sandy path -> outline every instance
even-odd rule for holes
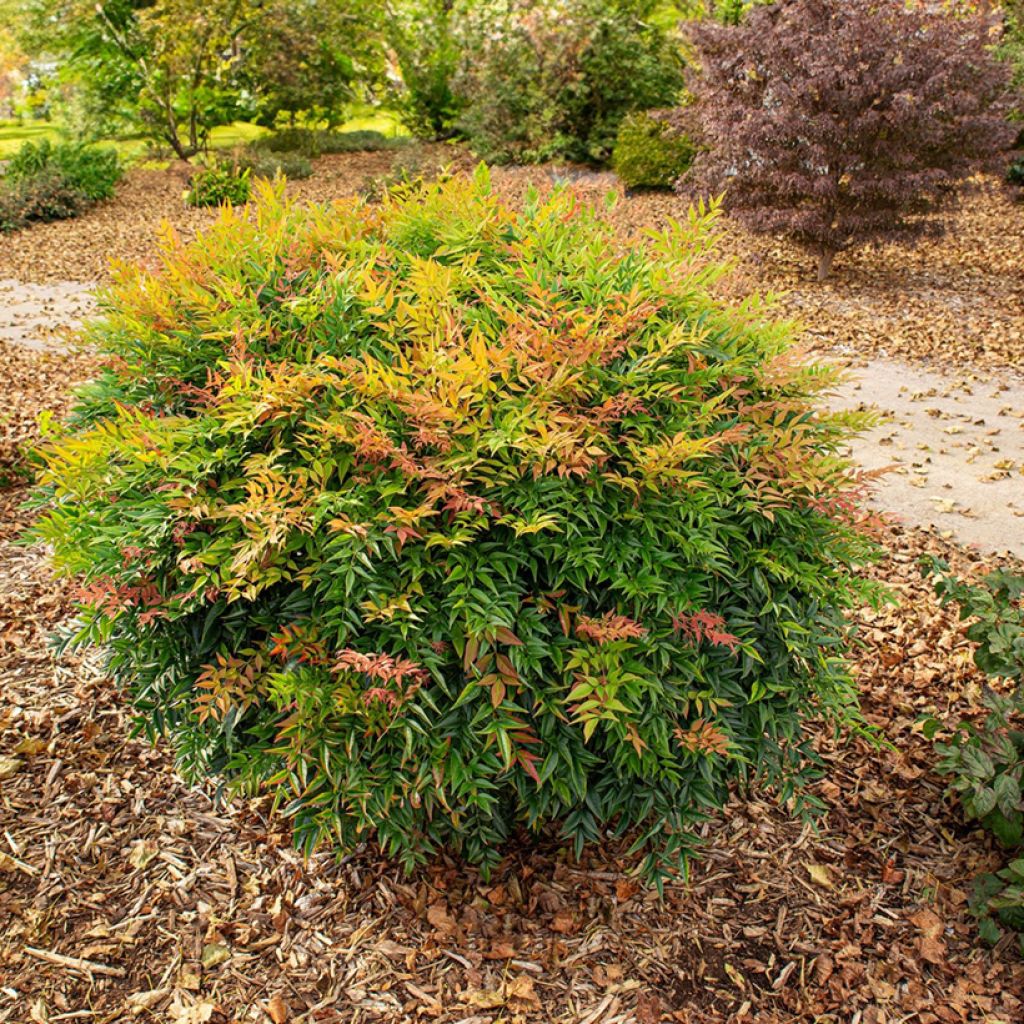
[[[14,342],[37,350],[50,350],[62,347],[68,329],[75,329],[94,306],[89,283],[66,281],[49,284],[28,284],[9,279],[0,279],[0,341]]]
[[[873,504],[909,524],[937,527],[943,537],[993,552],[1009,551],[1024,558],[1024,380],[1005,382],[968,373],[953,378],[890,360],[871,360],[851,371],[851,378],[833,402],[838,407],[876,406],[887,420],[855,443],[854,456],[867,469],[895,467],[878,482]],[[53,349],[62,346],[67,328],[74,328],[94,306],[87,283],[27,284],[0,279],[0,338],[36,349]]]
[[[865,469],[894,468],[879,480],[873,504],[909,524],[936,527],[942,536],[992,552],[1009,552],[1024,558],[1024,380],[1003,380],[963,372],[955,378],[892,361],[873,360],[851,371],[851,379],[833,402],[838,408],[877,407],[887,420],[854,443],[853,455]]]

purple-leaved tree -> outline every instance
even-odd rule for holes
[[[692,30],[701,60],[690,82],[695,102],[677,115],[700,134],[703,147],[680,187],[726,192],[726,206],[753,231],[785,234],[818,257],[818,280],[826,278],[837,253],[858,245],[942,230],[936,219],[922,217],[954,192],[954,186],[1010,146],[1015,134],[1005,117],[1008,88],[1008,69],[990,54],[992,20],[981,15],[956,16],[895,0],[784,0],[771,6],[753,8],[738,27],[701,22]]]

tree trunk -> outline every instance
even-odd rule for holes
[[[836,251],[831,249],[824,248],[819,252],[817,268],[817,279],[820,283],[827,278],[831,270],[836,253]]]

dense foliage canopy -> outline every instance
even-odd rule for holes
[[[537,162],[558,158],[600,163],[608,160],[621,122],[628,112],[672,105],[682,91],[683,62],[677,42],[648,19],[657,4],[654,0],[568,0],[564,2],[517,0],[507,4],[476,5],[467,34],[469,45],[455,87],[463,109],[458,125],[478,154],[493,162]]]
[[[870,554],[856,507],[863,484],[840,453],[858,414],[826,414],[814,405],[835,371],[805,367],[791,349],[791,332],[754,299],[732,308],[715,299],[714,214],[697,214],[625,249],[601,215],[564,190],[515,212],[498,202],[483,171],[363,205],[299,209],[265,188],[252,215],[230,210],[192,245],[168,237],[158,269],[122,268],[86,338],[111,359],[105,374],[83,392],[73,423],[43,452],[40,536],[53,544],[56,566],[83,579],[77,641],[104,645],[147,730],[172,736],[184,769],[222,772],[278,795],[304,848],[331,838],[346,848],[374,834],[409,865],[445,846],[489,866],[512,830],[557,821],[577,845],[634,829],[651,874],[678,867],[691,843],[687,829],[723,802],[733,779],[768,782],[789,798],[812,757],[804,727],[813,715],[854,719],[854,692],[842,662],[846,608],[864,597],[850,567]]]
[[[334,122],[359,83],[370,84],[380,73],[384,58],[377,43],[375,6],[358,0],[300,0],[127,0],[29,0],[26,40],[35,52],[60,56],[63,76],[84,93],[83,107],[101,132],[122,124],[142,131],[170,147],[179,157],[188,158],[203,149],[211,128],[247,117],[270,125],[281,116],[290,121],[301,113]]]

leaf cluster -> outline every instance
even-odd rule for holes
[[[617,175],[627,188],[670,188],[689,167],[694,157],[694,146],[689,137],[675,129],[664,120],[644,112],[627,115],[621,123],[611,158],[612,165]]]
[[[1019,686],[1024,682],[1024,577],[1001,569],[972,584],[954,577],[945,563],[928,558],[923,566],[934,578],[936,591],[943,605],[957,604],[961,620],[972,620],[964,632],[975,644],[974,661],[990,677],[1006,679],[1017,684],[1017,691],[1006,696],[989,690],[983,700],[989,712],[979,726],[967,720],[958,724],[949,743],[936,743],[939,772],[952,778],[948,791],[958,798],[968,820],[976,820],[1010,850],[1024,849],[1024,693]],[[994,943],[1001,935],[1000,923],[1022,932],[1021,943],[1024,951],[1024,861],[1015,860],[1004,871],[978,876],[971,906],[978,919],[982,939]],[[938,721],[926,722],[925,734],[930,737],[938,731]]]
[[[223,204],[238,205],[246,203],[250,197],[252,172],[248,167],[237,166],[226,162],[218,162],[194,174],[189,181],[189,185],[184,194],[186,205],[193,207],[218,206]]]
[[[600,164],[608,162],[622,118],[631,111],[669,106],[678,100],[683,85],[683,64],[680,50],[673,37],[648,19],[655,4],[641,0],[572,0],[566,3],[515,1],[507,4],[477,4],[463,29],[467,54],[455,79],[454,90],[463,110],[455,125],[481,157],[493,162],[541,162],[558,159]]]

